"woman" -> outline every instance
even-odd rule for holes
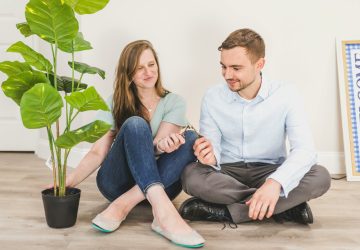
[[[187,247],[200,247],[204,245],[204,239],[182,219],[170,200],[176,197],[181,191],[180,177],[184,167],[195,159],[192,148],[197,135],[192,131],[187,131],[180,135],[181,128],[187,124],[185,117],[185,104],[182,98],[165,90],[162,85],[157,55],[149,41],[139,40],[128,44],[122,52],[119,60],[111,105],[112,109],[112,116],[109,112],[100,114],[99,118],[113,124],[113,128],[95,143],[76,169],[68,177],[68,186],[75,186],[81,182],[101,165],[97,175],[97,184],[100,191],[111,203],[106,209],[95,217],[92,222],[93,227],[103,232],[112,232],[117,229],[131,210],[140,202],[147,199],[151,205],[154,218],[151,228],[176,244]]]

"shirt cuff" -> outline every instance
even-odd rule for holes
[[[274,172],[273,174],[266,178],[267,179],[272,179],[278,182],[279,184],[280,182],[281,188],[279,196],[281,197],[283,197],[287,198],[288,194],[290,191],[288,189],[284,188],[284,183],[279,176],[277,176]]]
[[[220,162],[221,160],[220,152],[215,149],[214,148],[214,153],[216,160],[216,164],[211,166],[217,170],[221,170]]]

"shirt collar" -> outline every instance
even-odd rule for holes
[[[263,100],[265,100],[269,95],[269,91],[270,91],[269,87],[269,83],[262,73],[262,80],[260,88],[257,95],[254,99],[258,98],[259,97]],[[226,83],[225,86],[224,91],[225,97],[228,103],[236,102],[240,97],[237,92],[235,92],[231,91],[227,85]]]
[[[231,91],[227,85],[226,83],[224,86],[224,94],[225,100],[229,103],[236,102],[238,99],[239,95],[235,92]]]

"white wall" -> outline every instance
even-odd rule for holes
[[[92,43],[94,50],[82,53],[83,62],[105,69],[108,77],[105,81],[95,76],[85,77],[86,82],[95,84],[98,90],[106,97],[112,90],[114,72],[120,52],[128,42],[138,39],[147,39],[151,41],[158,52],[165,86],[172,91],[184,96],[188,103],[188,116],[193,125],[198,126],[200,102],[204,92],[209,86],[221,82],[218,47],[230,32],[238,28],[249,27],[261,34],[266,42],[267,63],[264,72],[268,78],[282,80],[296,84],[305,100],[309,118],[319,154],[319,161],[328,167],[332,173],[344,173],[344,163],[336,66],[335,37],[346,36],[360,39],[358,12],[360,8],[360,0],[306,0],[300,1],[278,0],[261,0],[255,1],[233,0],[212,1],[204,0],[191,1],[145,0],[111,0],[107,7],[98,14],[81,16],[81,28],[85,38]],[[84,122],[91,117],[92,115],[83,116]]]

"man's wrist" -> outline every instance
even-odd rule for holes
[[[268,178],[266,181],[271,184],[277,186],[280,191],[282,189],[282,185],[276,180],[272,178]]]
[[[211,164],[209,165],[213,165],[216,166],[217,164],[216,158],[214,155],[212,162],[211,160]]]

